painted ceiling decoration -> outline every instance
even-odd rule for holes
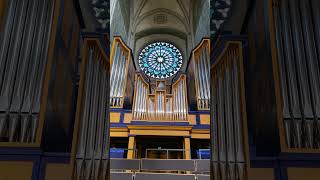
[[[224,23],[229,17],[231,13],[232,1],[233,0],[210,0],[210,17],[211,15],[210,26],[211,36],[221,29]]]
[[[100,24],[102,29],[109,29],[110,19],[110,0],[88,0],[91,1],[92,11],[92,12],[96,18],[97,22]]]
[[[151,78],[162,79],[168,78],[176,74],[180,69],[182,65],[183,61],[182,56],[179,50],[175,46],[170,43],[166,42],[155,42],[146,46],[141,52],[139,56],[139,65],[142,71]]]

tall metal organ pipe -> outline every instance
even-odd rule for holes
[[[53,12],[53,2],[46,0],[26,0],[24,1],[12,0],[8,2],[8,7],[5,13],[4,19],[3,30],[0,39],[0,77],[1,75],[0,84],[0,137],[6,137],[9,142],[32,143],[36,142],[36,133],[39,121],[40,106],[40,102],[42,91],[42,86],[48,57],[47,56],[51,31]]]
[[[320,6],[319,2],[315,0],[306,1],[302,0],[282,0],[273,4],[273,12],[275,32],[275,37],[277,49],[277,58],[279,66],[280,81],[281,91],[283,99],[283,119],[285,135],[288,148],[299,148],[314,149],[320,147],[320,136],[318,135],[320,131],[319,121],[320,109],[320,81],[319,77],[320,73],[319,36],[320,35],[319,28],[319,11],[317,10]]]
[[[110,92],[110,107],[115,108],[122,108],[124,104],[125,89],[126,85],[127,77],[126,78],[127,73],[126,72],[129,71],[130,53],[131,52],[125,45],[122,41],[121,39],[116,37],[114,40],[112,49],[112,64],[110,80],[111,89]],[[124,72],[125,73],[118,73],[120,72]]]
[[[208,39],[204,39],[193,52],[194,71],[196,91],[197,95],[197,102],[198,110],[209,110],[210,106],[210,86],[209,81],[210,69],[210,65],[209,61],[210,57],[209,54],[210,40]]]
[[[216,132],[211,134],[212,143],[212,173],[211,175],[213,179],[218,180],[232,179],[233,180],[246,180],[246,166],[243,143],[243,123],[240,96],[241,89],[240,88],[240,65],[241,61],[239,52],[241,48],[240,46],[231,46],[230,44],[224,52],[216,62],[217,62],[211,69],[211,96],[212,101],[211,112],[211,132]]]
[[[188,111],[187,111],[186,86],[185,76],[183,75],[172,87],[172,94],[167,94],[166,90],[161,89],[159,90],[155,89],[154,94],[149,94],[149,86],[144,82],[143,78],[139,75],[136,76],[135,99],[134,98],[133,119],[136,120],[159,120],[163,121],[170,120],[187,120],[187,115]]]

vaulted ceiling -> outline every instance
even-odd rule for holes
[[[191,31],[190,26],[190,14],[189,4],[191,0],[160,0],[162,1],[156,0],[137,0],[133,1],[132,0],[134,9],[132,23],[133,21],[133,26],[132,31],[136,33],[149,29],[160,28],[166,28],[186,33]]]
[[[139,53],[144,46],[151,42],[159,40],[169,42],[177,46],[181,51],[186,62],[189,52],[191,50],[193,45],[192,40],[192,18],[190,6],[191,0],[136,0],[132,1],[131,26],[130,30],[131,36],[128,42],[134,51],[134,56],[136,60]],[[185,65],[181,68],[184,69]]]
[[[209,5],[204,3],[207,0],[74,0],[76,7],[80,7],[79,11],[81,15],[84,28],[85,31],[96,31],[96,29],[109,29],[110,15],[114,14],[114,5],[118,3],[121,4],[121,12],[115,12],[118,13],[123,13],[124,6],[131,10],[129,16],[136,15],[134,19],[130,16],[131,21],[136,20],[138,16],[142,18],[146,15],[156,11],[160,11],[162,9],[166,9],[183,18],[189,19],[190,24],[191,23],[190,18],[193,14],[195,20],[198,13],[199,7],[204,4],[209,7]],[[250,0],[210,0],[210,6],[211,24],[211,31],[216,32],[219,28],[222,31],[228,31],[234,34],[239,34],[243,23],[248,6]]]
[[[78,0],[80,5],[86,28],[83,30],[93,32],[99,29],[108,29],[110,24],[110,31],[111,38],[115,35],[122,37],[124,41],[133,51],[134,58],[137,63],[139,53],[146,45],[155,41],[166,41],[175,45],[181,52],[186,63],[193,48],[200,42],[201,38],[210,36],[210,28],[212,33],[223,27],[222,31],[228,31],[234,34],[239,34],[241,29],[242,23],[244,19],[247,7],[247,0],[156,0],[109,0],[93,0]],[[184,71],[187,65],[185,62],[180,70]],[[213,17],[210,21],[210,15]],[[211,21],[211,28],[209,24]]]

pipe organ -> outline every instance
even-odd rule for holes
[[[111,71],[110,82],[111,86],[110,93],[110,108],[123,108],[126,101],[130,104],[132,100],[131,94],[133,90],[135,67],[133,61],[132,63],[131,49],[126,46],[120,37],[115,37],[112,46],[111,56],[110,56],[112,66]]]
[[[5,142],[36,143],[36,133],[38,129],[41,105],[40,104],[41,99],[46,66],[47,65],[49,42],[50,37],[53,12],[53,1],[43,0],[9,0],[4,24],[1,28],[0,53],[0,77],[4,77],[0,79],[0,141]]]
[[[197,109],[200,110],[209,110],[210,106],[210,86],[209,81],[210,67],[209,62],[210,64],[210,39],[203,39],[199,45],[192,52],[192,58],[188,69],[189,72],[193,72],[194,74],[193,76],[189,75],[192,73],[188,73],[188,75],[193,79],[194,77],[196,92],[195,90],[196,95],[196,99]]]
[[[186,77],[185,75],[181,75],[178,81],[172,85],[173,99],[171,98],[169,102],[168,101],[169,107],[170,109],[173,104],[173,118],[175,120],[187,120],[188,108],[187,104],[186,89]],[[173,103],[172,102],[173,100]]]
[[[309,149],[320,148],[320,123],[319,119],[320,115],[320,51],[319,47],[320,39],[320,18],[319,13],[320,3],[316,0],[312,1],[298,0],[282,0],[274,2],[273,7],[274,24],[276,36],[277,56],[280,79],[280,84],[282,96],[282,122],[284,125],[286,140],[288,148],[305,148]]]
[[[139,120],[137,119],[143,120],[147,118],[146,116],[147,114],[147,105],[149,105],[148,107],[149,111],[154,113],[155,109],[154,108],[149,101],[151,101],[153,102],[151,98],[148,98],[149,90],[149,85],[144,81],[143,77],[139,74],[136,75],[135,93],[134,97],[133,114],[133,119]],[[147,102],[148,99],[148,104]]]
[[[149,87],[149,85],[140,74],[137,74],[136,79],[134,104],[133,109],[133,120],[145,120],[164,121],[168,120],[183,121],[187,120],[188,107],[187,103],[186,88],[186,75],[181,75],[179,79],[172,85],[172,92],[170,95],[167,91],[165,81],[157,81],[155,88],[151,94]]]
[[[242,101],[244,101],[244,97],[241,95],[244,94],[240,84],[243,83],[243,77],[240,72],[241,71],[242,63],[241,47],[239,44],[227,43],[227,49],[218,58],[211,69],[211,98],[212,102],[211,111],[211,135],[211,140],[213,144],[211,151],[213,164],[212,174],[211,175],[214,180],[222,180],[226,179],[237,180],[242,180],[246,179],[246,167],[245,154],[243,129],[244,125],[243,113],[245,112]]]
[[[78,133],[75,160],[75,169],[74,176],[76,180],[85,179],[97,179],[102,176],[104,180],[108,177],[109,155],[109,116],[106,111],[106,109],[109,105],[109,69],[109,60],[100,46],[98,40],[86,40],[85,45],[85,54],[81,71],[80,90],[80,100],[78,97],[78,104],[76,120],[79,122],[79,131]]]

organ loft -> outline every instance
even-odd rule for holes
[[[320,174],[320,0],[0,0],[0,180],[188,180],[319,180]]]

